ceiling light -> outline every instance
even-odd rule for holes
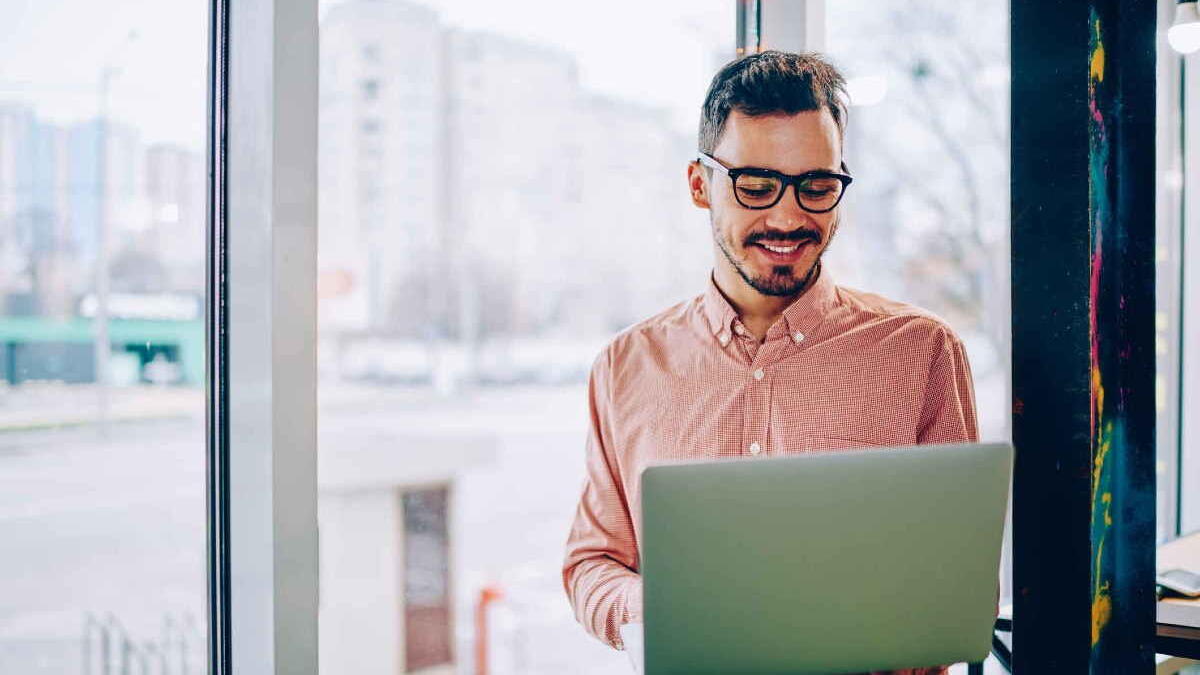
[[[1172,48],[1182,54],[1189,54],[1200,49],[1200,13],[1197,9],[1197,0],[1179,0],[1174,21],[1167,34],[1168,41]]]

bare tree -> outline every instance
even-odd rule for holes
[[[1008,204],[1007,38],[1002,14],[995,23],[980,14],[991,10],[981,2],[948,3],[924,0],[882,10],[875,3],[870,6],[879,21],[857,36],[878,51],[863,58],[863,63],[885,64],[893,85],[881,113],[868,116],[853,132],[861,133],[873,167],[873,194],[893,199],[894,237],[908,240],[898,247],[901,275],[911,297],[963,327],[986,336],[1000,354],[1007,349],[1009,315],[1006,268]]]

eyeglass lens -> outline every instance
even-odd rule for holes
[[[783,189],[784,182],[780,177],[750,174],[739,174],[735,182],[735,196],[742,205],[753,208],[771,206],[780,198],[780,193]],[[843,186],[842,182],[836,178],[826,177],[811,177],[798,181],[796,191],[801,204],[808,209],[819,211],[831,208],[839,201]]]

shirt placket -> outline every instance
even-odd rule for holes
[[[754,352],[750,364],[744,399],[743,452],[752,456],[761,456],[771,452],[770,421],[774,368],[780,357],[782,343],[781,339],[768,337]]]
[[[735,319],[733,323],[732,332],[735,338],[735,343],[738,346],[741,353],[747,362],[752,362],[756,355],[758,344],[756,338],[753,337],[739,320]]]

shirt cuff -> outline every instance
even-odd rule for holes
[[[643,584],[641,578],[639,577],[632,582],[627,594],[626,601],[626,619],[625,623],[643,623]]]

